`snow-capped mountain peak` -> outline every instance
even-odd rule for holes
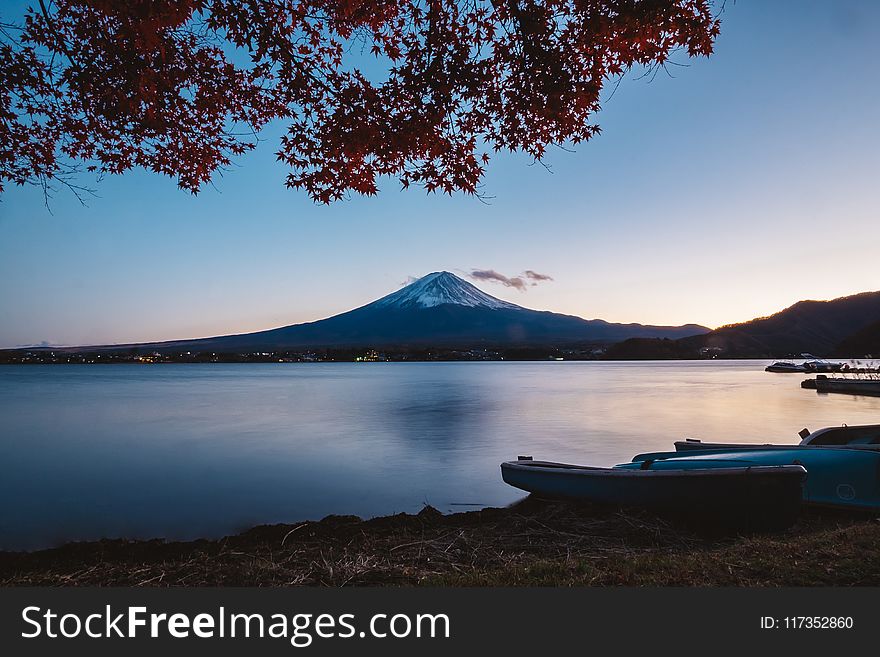
[[[401,289],[370,304],[374,307],[395,308],[428,308],[445,304],[494,309],[513,309],[522,310],[521,306],[501,300],[483,292],[472,284],[449,272],[444,271],[431,273],[417,280]]]

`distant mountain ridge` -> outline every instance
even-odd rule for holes
[[[724,326],[703,335],[688,337],[674,341],[630,340],[614,346],[609,352],[609,356],[627,358],[690,358],[710,352],[722,357],[784,357],[808,352],[820,356],[859,357],[880,351],[880,290],[847,296],[826,301],[804,300],[772,315],[737,324]]]
[[[534,346],[615,342],[632,337],[657,337],[678,338],[708,332],[708,328],[693,324],[678,326],[649,326],[638,324],[618,324],[543,311],[532,310],[493,297],[451,272],[432,272],[397,291],[361,307],[326,319],[253,333],[188,340],[132,345],[114,345],[106,349],[141,348],[167,353],[185,350],[227,352],[278,351],[308,348],[391,347],[427,347]]]
[[[766,354],[771,355],[807,352],[817,354],[832,355],[837,353],[838,346],[850,336],[880,319],[880,291],[857,294],[826,301],[805,300],[800,301],[773,315],[743,323],[722,327],[704,336],[701,341],[705,346],[723,348],[728,351],[745,354]]]

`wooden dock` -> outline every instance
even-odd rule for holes
[[[814,379],[809,379],[805,380],[801,383],[801,387],[807,389],[814,389],[821,393],[835,393],[857,395],[880,396],[880,379],[865,379],[831,378],[825,377],[820,375]]]

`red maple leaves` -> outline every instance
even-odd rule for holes
[[[710,54],[719,27],[706,0],[131,0],[56,0],[28,12],[20,24],[0,23],[0,182],[49,184],[70,174],[77,163],[100,173],[120,173],[137,166],[174,177],[180,186],[195,193],[235,156],[253,147],[260,130],[270,121],[283,118],[289,125],[276,156],[290,168],[287,186],[306,190],[316,202],[328,203],[349,193],[376,194],[380,177],[396,176],[404,187],[417,184],[430,191],[475,193],[489,161],[489,151],[523,151],[540,160],[548,144],[586,141],[599,130],[589,119],[598,108],[603,83],[634,65],[660,65],[679,47],[692,56]],[[383,71],[378,80],[356,68],[364,59],[351,51],[373,54]]]

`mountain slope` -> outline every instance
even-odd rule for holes
[[[873,357],[880,357],[880,321],[872,323],[844,339],[835,349],[835,355],[839,357],[861,358],[866,356]]]
[[[745,323],[722,327],[705,336],[701,341],[705,346],[718,347],[740,354],[756,354],[781,355],[807,352],[817,354],[832,354],[841,341],[870,324],[880,320],[880,292],[868,292],[826,301],[801,301],[769,317],[756,319]]]
[[[294,350],[300,348],[335,347],[367,347],[519,345],[551,345],[596,342],[614,342],[633,337],[666,337],[675,338],[707,332],[707,328],[695,325],[673,327],[618,324],[529,309],[495,298],[449,272],[436,272],[419,279],[398,291],[359,308],[323,320],[247,334],[142,345],[159,351],[198,350],[230,352]]]
[[[712,349],[721,357],[784,357],[808,352],[820,356],[859,356],[863,354],[847,351],[856,348],[855,344],[842,342],[880,320],[880,292],[866,292],[827,301],[801,301],[773,315],[719,328],[707,334],[680,339],[673,344],[641,340],[617,345],[608,352],[613,357],[663,357],[688,358],[698,356],[702,350]]]

